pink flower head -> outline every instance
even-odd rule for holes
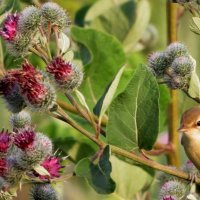
[[[23,128],[25,129],[20,129],[18,133],[17,132],[14,138],[14,144],[18,147],[23,150],[26,150],[32,148],[36,133],[30,128]]]
[[[8,131],[6,131],[2,130],[0,133],[0,152],[2,153],[6,153],[9,147],[10,147],[11,140],[10,133],[9,135]]]
[[[9,14],[5,20],[3,24],[3,28],[0,30],[0,34],[4,39],[9,41],[12,40],[13,40],[13,39],[16,35],[17,30],[17,26],[19,18],[19,16],[16,12],[15,14]]]
[[[61,176],[59,175],[59,171],[62,167],[60,163],[60,162],[59,158],[52,156],[47,158],[46,158],[41,165],[42,166],[48,171],[50,175],[50,178],[53,178]],[[40,175],[40,177],[39,175],[40,179],[48,179],[49,177],[47,176]]]
[[[72,64],[63,60],[61,57],[56,57],[56,59],[55,57],[47,67],[47,72],[49,72],[49,73],[54,75],[55,80],[60,84],[64,84],[66,82],[73,71],[72,66]]]
[[[1,158],[0,161],[0,176],[4,176],[7,171],[8,167],[7,165],[7,161],[6,160]]]
[[[24,99],[27,104],[28,105],[35,109],[42,109],[46,110],[47,109],[51,109],[52,106],[53,108],[55,98],[55,94],[54,90],[48,82],[45,82],[45,79],[43,75],[33,67],[30,63],[27,62],[22,65],[22,74],[23,75],[18,78],[18,84],[20,88],[20,92]]]

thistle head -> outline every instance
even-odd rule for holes
[[[31,146],[27,148],[24,149],[26,150],[20,149],[18,150],[16,154],[17,160],[16,158],[17,164],[17,166],[22,169],[29,169],[29,170],[33,169],[36,165],[41,164],[41,163],[44,159],[52,154],[52,141],[46,136],[40,133],[36,133],[33,142],[31,142]]]
[[[163,52],[157,52],[153,53],[149,56],[148,61],[148,66],[152,69],[154,74],[158,77],[162,77],[164,75],[165,69],[169,67],[169,64],[168,59],[165,53]]]
[[[1,35],[4,39],[5,40],[10,41],[14,39],[17,33],[17,27],[19,18],[19,14],[15,13],[16,14],[10,14],[8,15],[3,23],[3,27],[0,30],[0,37]]]
[[[59,175],[59,171],[62,167],[62,164],[61,166],[59,158],[53,156],[49,156],[51,157],[47,157],[42,163],[41,166],[42,166],[49,172],[50,176],[51,177],[40,175],[39,178],[42,179],[47,179],[51,178],[51,179],[61,176]]]
[[[43,6],[41,8],[42,17],[44,26],[48,25],[46,24],[51,24],[52,26],[56,26],[61,30],[69,26],[70,22],[69,18],[66,13],[58,4],[50,2],[43,4]]]
[[[171,67],[175,72],[176,73],[181,76],[190,76],[194,70],[195,67],[193,62],[191,58],[188,56],[183,56],[179,57],[175,58],[175,59],[172,63]]]
[[[12,141],[10,133],[7,131],[2,130],[0,133],[0,153],[1,157],[6,155],[8,151],[11,144],[11,140]]]
[[[23,75],[18,79],[18,83],[20,88],[20,92],[25,101],[26,105],[34,111],[47,111],[53,109],[55,106],[56,95],[54,89],[50,83],[45,81],[45,80],[40,72],[36,71],[34,67],[30,64],[29,63],[25,63],[22,67],[23,67]]]
[[[20,33],[25,34],[29,34],[29,35],[35,32],[35,31],[39,26],[41,22],[41,11],[37,8],[34,6],[30,6],[26,8],[21,12],[21,14],[19,18],[18,26]]]
[[[6,42],[6,46],[8,51],[12,56],[17,57],[21,56],[23,57],[28,54],[29,50],[29,48],[31,45],[31,38],[28,36],[20,34],[19,34],[13,39],[15,40],[9,41]]]
[[[57,86],[64,89],[68,92],[70,92],[74,90],[78,87],[79,87],[83,79],[83,74],[81,70],[75,65],[69,62],[64,61],[61,57],[55,57],[47,67],[47,72],[51,74],[53,77]]]
[[[183,183],[176,180],[172,180],[165,182],[161,188],[160,193],[160,198],[161,200],[166,199],[170,199],[170,198],[174,200],[182,199],[185,195],[186,189],[186,185]]]
[[[11,117],[10,118],[10,122],[13,128],[16,129],[25,128],[26,126],[30,126],[31,124],[31,117],[29,113],[25,111],[21,111],[21,112],[14,114],[13,113]]]
[[[25,128],[23,129],[19,129],[17,133],[15,134],[14,139],[14,144],[19,148],[22,150],[28,150],[32,149],[36,134],[34,130],[30,128]]]
[[[175,43],[171,43],[167,48],[166,51],[165,51],[169,61],[172,62],[175,58],[183,56],[189,56],[189,53],[187,48],[184,44],[177,42],[173,42]]]
[[[31,191],[31,194],[30,195],[33,200],[58,200],[58,197],[55,190],[54,190],[50,184],[38,184],[34,186],[33,187]]]

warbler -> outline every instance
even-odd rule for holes
[[[200,107],[194,107],[184,112],[181,119],[180,127],[178,130],[183,133],[181,141],[181,143],[183,146],[188,157],[193,163],[196,167],[196,168],[200,170]]]

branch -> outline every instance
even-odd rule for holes
[[[114,154],[125,157],[138,163],[149,167],[155,169],[172,175],[189,181],[190,175],[184,172],[158,163],[152,160],[148,159],[145,158],[132,152],[129,152],[116,146],[110,145],[111,147],[111,152]],[[84,135],[95,143],[100,147],[102,148],[106,146],[106,143],[105,143],[99,139],[95,138],[94,135],[86,130],[71,119],[69,117],[63,110],[59,108],[59,110],[55,113],[49,112],[48,114],[53,117],[60,120],[65,122],[73,127]],[[196,184],[200,184],[200,179],[198,176],[195,180]]]

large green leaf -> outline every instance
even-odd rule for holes
[[[136,0],[115,0],[117,1],[109,0],[100,0],[95,3],[88,11],[85,17],[85,25],[87,26],[113,35],[121,41],[124,45],[125,51],[130,51],[134,50],[135,45],[142,36],[148,24],[150,17],[150,8],[148,0],[141,0],[136,4]]]
[[[136,71],[127,87],[125,91],[118,96],[113,102],[110,109],[109,115],[109,119],[107,127],[107,139],[109,143],[128,150],[135,150],[139,148],[148,150],[151,149],[157,137],[159,124],[159,91],[157,82],[153,74],[144,66],[139,66]]]
[[[88,49],[91,56],[89,61],[84,68],[85,74],[85,78],[83,83],[80,89],[82,93],[86,96],[86,99],[90,107],[93,107],[96,103],[96,101],[100,98],[104,91],[107,86],[114,77],[118,71],[125,63],[126,58],[120,43],[113,37],[107,34],[102,33],[99,31],[91,29],[86,29],[75,27],[71,28],[71,32],[73,39],[85,46]]]
[[[93,163],[89,158],[85,158],[80,161],[77,165],[75,171],[76,175],[78,176],[87,178],[87,179],[90,184],[95,190],[97,192],[101,194],[108,194],[114,192],[115,188],[115,183],[110,176],[112,169],[112,167],[110,161],[109,162],[110,156],[110,150],[109,146],[106,146],[98,162],[99,163]]]

